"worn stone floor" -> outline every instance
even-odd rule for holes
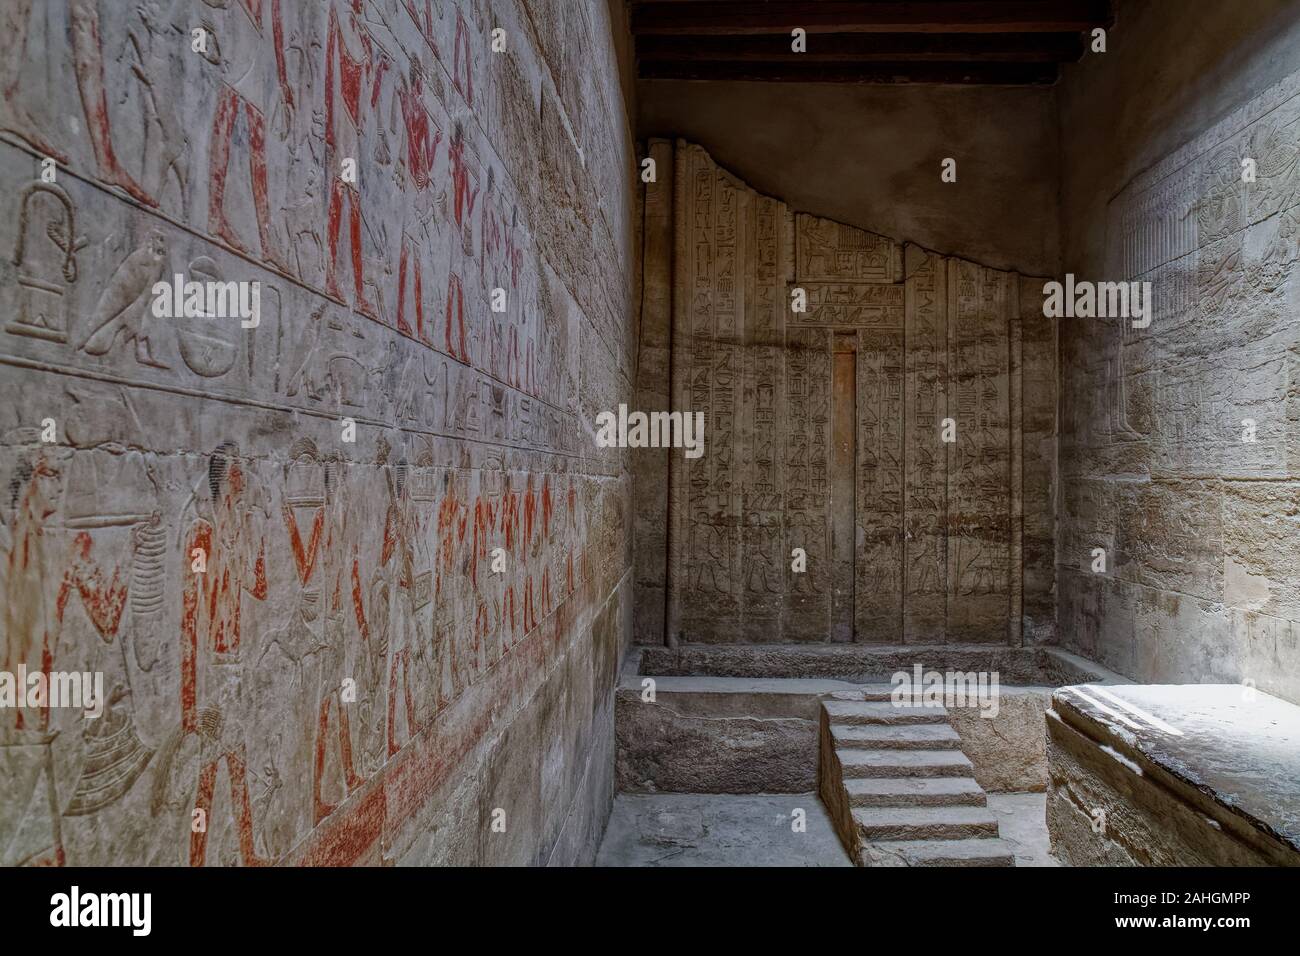
[[[771,795],[669,794],[618,794],[596,862],[598,866],[852,866],[816,793]],[[792,832],[792,811],[799,807],[806,811],[806,832]]]
[[[1050,852],[1050,841],[1045,817],[1046,793],[1009,793],[1001,794],[989,793],[987,797],[987,805],[998,817],[1000,839],[1012,846],[1018,867],[1033,866],[1046,866],[1053,867],[1062,865]]]
[[[597,866],[852,866],[819,799],[814,793],[742,795],[738,794],[618,794],[597,859]],[[988,805],[998,815],[1002,839],[1013,846],[1018,866],[1060,866],[1049,853],[1045,818],[1045,795],[1040,793],[989,794]],[[798,807],[806,810],[806,832],[796,833],[791,829],[792,811]]]

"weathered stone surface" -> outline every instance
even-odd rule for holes
[[[7,197],[0,276],[0,469],[5,485],[0,635],[3,668],[103,671],[110,705],[98,721],[66,708],[0,712],[0,863],[139,864],[590,862],[613,795],[612,689],[631,628],[630,478],[624,453],[591,442],[593,412],[630,400],[635,349],[634,158],[606,6],[505,1],[137,4],[57,0],[4,6],[5,85],[0,94],[0,195]],[[242,329],[237,318],[156,318],[151,286],[178,273],[186,279],[260,283],[260,323]],[[191,50],[191,28],[206,28],[207,52]],[[494,28],[506,30],[506,52],[489,50]],[[45,156],[55,160],[56,182],[40,179]],[[191,833],[194,810],[204,811],[206,831]],[[44,419],[54,419],[55,441],[41,441]],[[505,291],[505,311],[492,310],[492,290]],[[490,829],[496,809],[505,810],[505,832]]]
[[[894,703],[870,687],[859,693],[835,693],[820,701],[818,787],[834,827],[854,861],[863,866],[1015,865],[1010,848],[1000,840],[997,817],[986,805],[984,790],[972,777],[972,763],[955,746],[946,708]],[[905,731],[910,739],[901,742],[896,731]],[[942,730],[948,733],[924,733],[920,730]]]
[[[941,645],[897,647],[869,646],[812,646],[805,644],[764,645],[743,647],[700,644],[674,648],[648,647],[640,649],[639,673],[643,675],[829,679],[858,684],[884,684],[870,689],[882,694],[870,699],[889,700],[891,675],[901,671],[910,675],[917,664],[926,670],[998,673],[1000,684],[1053,687],[1076,682],[1114,679],[1114,675],[1077,656],[1051,648],[1015,648],[984,645]]]
[[[811,719],[744,716],[720,717],[675,713],[670,699],[652,704],[632,703],[620,695],[616,724],[618,737],[617,778],[621,792],[760,793],[802,793],[816,786],[816,723]]]
[[[1072,319],[1061,324],[1062,406],[1059,597],[1058,629],[1062,643],[1141,682],[1244,682],[1300,702],[1300,663],[1292,627],[1300,618],[1290,565],[1300,544],[1294,506],[1300,416],[1296,415],[1297,308],[1300,304],[1300,78],[1292,58],[1266,56],[1248,33],[1293,49],[1300,27],[1293,10],[1275,10],[1233,33],[1227,9],[1208,11],[1193,40],[1169,3],[1148,4],[1107,54],[1107,70],[1081,65],[1061,83],[1063,269],[1089,281],[1150,281],[1156,308],[1148,328],[1123,320]],[[1191,92],[1185,81],[1229,61],[1211,88]],[[1106,549],[1106,571],[1091,571],[1093,548]],[[1251,54],[1226,57],[1227,41]],[[1247,158],[1253,163],[1253,182],[1242,173]]]
[[[1280,699],[1233,685],[1126,685],[1107,687],[1066,687],[1054,692],[1048,724],[1049,799],[1048,816],[1053,852],[1073,865],[1300,865],[1300,805],[1294,791],[1300,708]]]
[[[698,459],[670,453],[665,498],[646,498],[646,526],[668,504],[665,640],[711,642],[1022,643],[1026,620],[1035,641],[1051,636],[1053,579],[1051,562],[1055,468],[1055,330],[1021,276],[933,253],[823,218],[794,213],[779,201],[759,194],[717,166],[703,149],[679,140],[674,150],[670,408],[704,414],[706,450]],[[654,642],[660,596],[657,565],[648,568],[638,602],[646,622],[637,639]],[[659,367],[662,302],[656,293],[641,354],[649,369]],[[661,457],[637,458],[647,491],[658,485]],[[1025,587],[1026,521],[1037,569]],[[658,198],[647,210],[647,228],[663,230]],[[665,253],[647,259],[647,273],[663,273]],[[792,568],[796,548],[806,556],[806,571]],[[945,418],[956,423],[951,443],[943,440]]]
[[[769,680],[655,676],[652,701],[637,665],[640,648],[629,655],[616,697],[617,783],[622,792],[779,793],[803,792],[816,786],[818,695],[851,685],[834,681]]]
[[[596,862],[596,866],[749,866],[825,866],[846,867],[852,865],[814,792],[791,795],[660,794],[656,795],[627,794],[618,796]],[[798,832],[791,826],[800,810],[807,828]]]
[[[982,716],[980,709],[973,707],[953,707],[948,709],[949,722],[960,736],[960,748],[973,764],[973,776],[984,790],[992,792],[1042,792],[1047,785],[1045,710],[1050,699],[1050,690],[1000,689],[997,714],[992,717]]]

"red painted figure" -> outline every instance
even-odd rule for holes
[[[399,479],[390,489],[392,497],[387,511],[380,565],[385,568],[394,557],[394,613],[389,617],[394,630],[387,683],[387,752],[390,757],[400,749],[396,709],[400,668],[402,693],[407,738],[414,736],[421,728],[416,711],[413,692],[412,650],[421,638],[421,613],[428,600],[427,588],[422,594],[418,582],[428,577],[419,573],[422,531],[415,507],[404,482]]]
[[[237,706],[239,700],[241,625],[244,592],[260,601],[268,598],[264,537],[253,526],[253,510],[246,505],[245,479],[241,465],[220,449],[210,462],[209,484],[213,492],[210,518],[197,518],[191,526],[182,558],[184,583],[181,625],[181,704],[183,732],[200,736],[201,758],[194,809],[203,813],[194,815],[190,843],[190,865],[204,865],[218,773],[222,760],[226,764],[241,859],[245,865],[265,865],[270,862],[258,856],[254,847],[254,829],[247,782],[247,754]]]
[[[430,114],[423,101],[423,85],[422,72],[417,62],[413,60],[409,79],[397,90],[405,128],[407,148],[407,171],[417,193],[424,193],[432,183],[431,175],[442,133],[433,122]],[[422,268],[419,245],[405,230],[402,235],[398,282],[397,328],[406,335],[412,334],[412,328],[406,317],[407,285],[408,270],[412,277],[416,333],[422,341],[429,342],[424,322],[424,303],[422,295]]]
[[[270,0],[269,50],[263,14],[265,0],[232,0],[217,37],[222,58],[223,81],[212,126],[209,207],[209,228],[212,233],[241,252],[248,252],[225,216],[225,190],[230,161],[230,149],[241,107],[249,130],[249,173],[259,240],[263,257],[284,273],[290,272],[286,259],[275,247],[270,229],[271,217],[268,188],[264,108],[261,101],[269,88],[277,89],[287,111],[296,105],[287,75],[280,0]]]
[[[149,206],[158,206],[158,201],[139,185],[119,161],[114,148],[105,82],[102,43],[99,27],[97,0],[71,0],[69,7],[70,25],[76,80],[100,177],[106,182],[121,188],[138,201]]]
[[[435,0],[402,0],[405,9],[414,22],[420,33],[436,57],[441,57],[434,38],[434,28],[433,7]],[[441,7],[441,0],[437,1]]]
[[[467,22],[457,8],[454,47],[453,75],[455,88],[464,98],[467,105],[473,107],[473,84],[472,80],[473,62],[470,46],[470,37]]]
[[[12,486],[20,492],[9,528],[9,548],[0,567],[0,669],[14,675],[24,665],[29,675],[39,672],[49,681],[67,607],[74,592],[79,595],[88,617],[100,637],[109,642],[117,633],[129,589],[123,565],[117,565],[109,576],[91,560],[92,538],[86,531],[77,533],[61,577],[50,559],[49,519],[56,513],[62,473],[55,463],[40,454],[29,468],[21,466]],[[65,865],[53,746],[58,730],[52,730],[48,695],[31,713],[22,698],[11,711],[0,710],[0,744],[9,756],[7,767],[14,777],[1,782],[0,793],[16,807],[48,807],[48,825],[27,822],[13,839],[0,843],[0,865]],[[44,779],[45,795],[35,803],[32,798]],[[50,595],[52,581],[59,581],[57,595]],[[130,545],[133,552],[137,541],[133,534]]]
[[[448,354],[468,364],[472,364],[469,352],[464,317],[464,296],[460,277],[453,272],[449,275],[445,314],[445,332],[446,350]],[[458,332],[459,352],[454,341],[454,329]]]
[[[355,554],[349,555],[350,512],[342,472],[331,462],[326,465],[326,501],[316,511],[308,545],[304,546],[296,517],[287,502],[281,507],[289,536],[299,582],[305,589],[318,582],[324,614],[325,661],[321,671],[313,772],[313,819],[317,823],[335,810],[337,805],[325,802],[322,792],[330,734],[330,710],[338,709],[337,738],[345,792],[350,793],[363,782],[355,767],[349,712],[341,692],[344,673],[348,632],[345,592],[351,592],[353,615],[364,641],[369,639],[369,630],[361,600],[359,566]]]
[[[453,215],[458,230],[462,228],[472,216],[475,200],[480,190],[476,180],[471,184],[472,173],[465,156],[465,141],[462,127],[457,123],[449,144],[449,160],[453,189]]]
[[[329,13],[325,71],[325,119],[326,161],[330,179],[330,200],[328,214],[328,257],[326,283],[328,294],[341,301],[346,301],[337,279],[337,259],[344,201],[348,206],[348,223],[356,309],[368,317],[377,318],[377,310],[365,296],[365,282],[362,252],[361,195],[355,184],[343,180],[342,165],[345,159],[359,165],[361,154],[362,88],[375,71],[373,45],[360,20],[362,0],[350,0],[350,10],[340,19],[336,2],[332,0]],[[376,74],[371,99],[372,105],[379,92],[379,78]]]

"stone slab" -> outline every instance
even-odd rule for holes
[[[1300,864],[1300,799],[1293,784],[1300,775],[1300,707],[1241,685],[1127,685],[1111,687],[1066,687],[1053,694],[1049,749],[1051,788],[1049,808],[1054,844],[1061,844],[1063,855],[1089,862],[1184,863],[1237,864],[1259,862]],[[1085,824],[1095,810],[1108,810],[1109,821],[1099,834]]]

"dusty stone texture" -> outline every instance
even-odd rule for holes
[[[853,684],[886,683],[900,670],[910,675],[917,664],[926,670],[998,673],[1001,685],[1055,686],[1086,681],[1113,680],[1115,676],[1083,659],[1054,648],[1011,648],[991,645],[823,646],[801,644],[746,646],[700,644],[671,648],[642,647],[637,672],[648,675],[783,678],[848,681]]]
[[[636,409],[646,412],[673,410],[670,393],[673,227],[673,144],[666,140],[651,140],[647,154],[655,163],[655,179],[644,187],[642,262],[642,287],[636,372]],[[639,448],[632,477],[634,509],[635,639],[638,643],[663,643],[668,559],[668,500],[669,448]]]
[[[616,695],[617,781],[619,792],[787,793],[805,791],[816,787],[818,698],[820,694],[853,688],[849,683],[832,680],[748,679],[739,678],[652,676],[648,686],[640,663],[648,649],[636,648],[628,655]]]
[[[1046,795],[1042,793],[990,793],[987,797],[987,805],[998,817],[1000,839],[1012,846],[1017,867],[1032,866],[1057,867],[1063,864],[1051,854],[1050,837],[1047,827],[1046,814]]]
[[[705,147],[718,162],[764,194],[780,197],[794,208],[887,235],[906,238],[928,248],[963,255],[994,267],[1038,275],[1055,271],[1059,262],[1057,206],[1059,167],[1056,98],[1052,87],[916,84],[787,83],[642,79],[637,84],[638,131],[645,136],[678,136]],[[958,182],[945,184],[938,175],[943,156],[958,160]]]
[[[1102,689],[1088,686],[1056,690],[1048,722],[1048,757],[1050,780],[1047,811],[1053,854],[1073,865],[1300,865],[1300,817],[1291,783],[1295,778],[1296,738],[1300,728],[1300,708],[1281,699],[1230,685],[1127,685]]]
[[[852,814],[852,805],[844,784],[844,769],[839,757],[831,729],[830,717],[825,708],[818,706],[818,762],[817,771],[818,791],[832,825],[846,851],[857,866],[862,864],[862,838]]]
[[[705,416],[705,454],[691,460],[676,448],[668,458],[666,546],[669,560],[663,640],[710,642],[1020,643],[1051,636],[1054,576],[1045,556],[1054,550],[1055,331],[1024,278],[791,210],[718,167],[703,149],[679,140],[674,150],[672,221],[671,408]],[[645,621],[658,621],[657,577],[640,594]],[[635,462],[651,470],[645,487],[656,485],[660,459],[652,455]],[[956,422],[955,442],[941,440],[945,417]],[[806,573],[791,568],[795,548],[807,554]],[[648,241],[645,275],[663,274],[663,261],[650,262]],[[662,356],[653,342],[642,351],[649,366]],[[648,321],[662,323],[662,303],[655,299]],[[1034,575],[1023,575],[1026,554],[1038,563]],[[658,515],[661,502],[646,500],[647,514]],[[806,295],[807,309],[794,311],[796,295]]]
[[[998,698],[998,714],[993,717],[982,716],[979,707],[948,707],[949,722],[961,738],[961,749],[974,765],[973,776],[983,789],[994,792],[1043,792],[1047,784],[1045,713],[1051,694],[1050,689],[1001,689]]]
[[[619,693],[616,721],[618,791],[623,792],[740,793],[799,793],[816,787],[817,724],[814,719],[744,715],[718,716],[682,713],[674,708],[674,698],[660,698],[655,704],[643,703],[638,696]]]
[[[1169,0],[1125,0],[1107,54],[1065,68],[1058,89],[1061,118],[1063,270],[1090,281],[1151,281],[1157,309],[1149,328],[1093,319],[1062,320],[1062,426],[1058,628],[1061,642],[1138,681],[1244,681],[1293,701],[1300,700],[1299,608],[1295,599],[1297,440],[1295,400],[1300,244],[1300,79],[1295,51],[1300,43],[1300,13],[1293,4],[1262,2],[1245,19],[1229,4],[1212,4],[1188,19],[1183,5]],[[1106,572],[1092,572],[1092,548],[1107,549]],[[1254,160],[1255,180],[1244,183],[1242,159]],[[1246,418],[1255,423],[1256,441],[1242,441]]]
[[[630,480],[623,452],[594,448],[591,418],[631,396],[635,343],[634,160],[606,6],[500,0],[130,4],[60,0],[4,5],[0,185],[8,210],[0,234],[0,468],[5,488],[0,591],[4,669],[102,670],[111,704],[97,721],[69,709],[24,708],[0,713],[0,864],[565,863],[591,861],[613,795],[613,684],[631,624]],[[237,319],[159,319],[150,311],[152,284],[180,272],[186,280],[260,282],[260,324],[244,330]],[[191,28],[206,29],[207,52],[191,51]],[[40,179],[43,156],[56,160],[56,182]],[[508,37],[504,54],[488,48],[495,27]],[[505,312],[491,311],[492,289],[506,290]],[[343,441],[342,418],[356,421],[356,442]],[[505,833],[490,832],[496,808],[505,810]],[[55,442],[41,441],[42,420],[54,419]],[[205,811],[206,831],[191,833],[195,809]]]
[[[619,794],[596,860],[597,866],[852,866],[814,792],[791,795],[660,794],[656,795]],[[802,810],[806,829],[794,831],[795,810]]]

